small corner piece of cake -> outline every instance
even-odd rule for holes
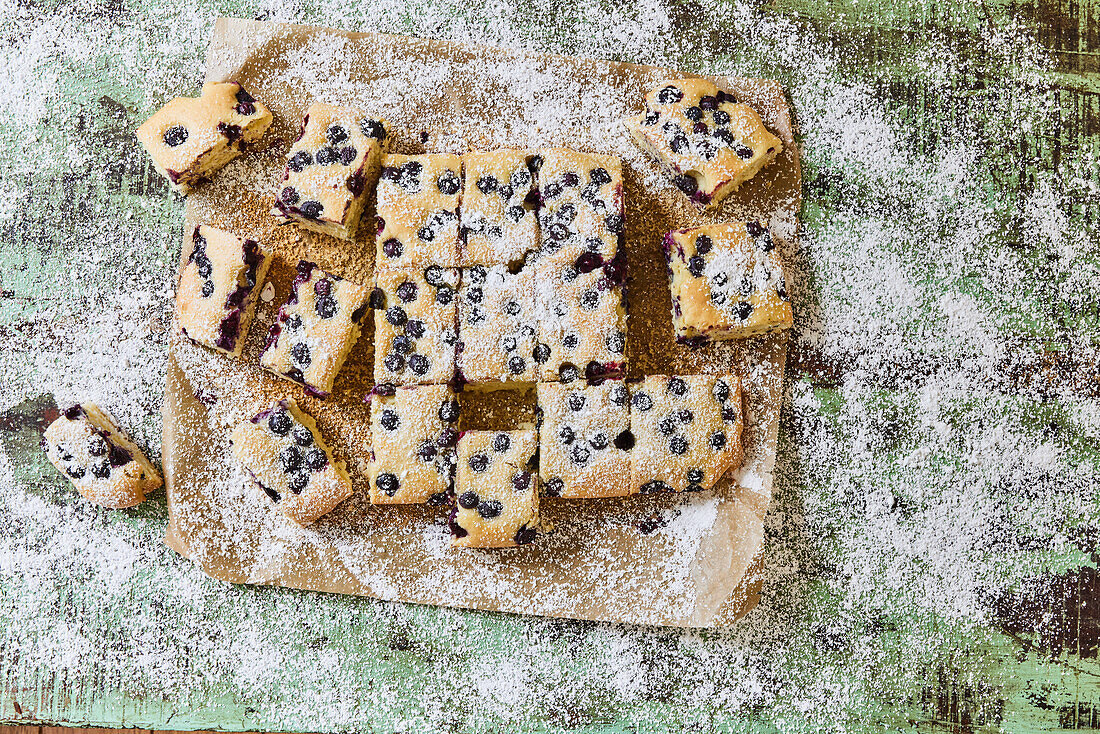
[[[370,486],[370,501],[374,504],[404,504],[419,503],[446,504],[449,500],[453,485],[459,404],[452,389],[447,385],[402,386],[383,384],[375,387],[370,397],[372,454],[368,467]]]
[[[297,267],[297,274],[287,301],[280,308],[275,322],[269,331],[267,345],[261,357],[261,365],[275,374],[303,385],[314,395],[324,398],[332,391],[336,377],[361,333],[361,322],[368,312],[370,286],[358,284],[323,271],[312,262],[301,261]]]
[[[782,150],[782,141],[768,130],[754,109],[705,79],[664,80],[645,96],[646,111],[625,121],[633,141],[665,169],[676,187],[698,205],[710,210],[773,161]]]
[[[740,378],[733,374],[719,376],[707,375],[673,376],[651,375],[631,387],[631,429],[635,442],[631,455],[631,484],[634,491],[642,493],[696,491],[710,489],[728,472],[739,467],[743,458],[742,442],[743,418]]]
[[[462,231],[460,243],[460,259],[463,266],[516,265],[522,263],[528,254],[537,251],[539,245],[535,175],[536,150],[501,149],[488,152],[475,151],[463,155],[463,162],[466,184],[463,191],[460,216]]]
[[[66,409],[44,432],[42,443],[49,460],[73,485],[86,500],[113,509],[129,508],[140,503],[153,491],[162,485],[162,477],[137,446],[119,430],[113,420],[100,408],[94,404],[85,402]]]
[[[670,232],[663,243],[668,264],[673,320],[677,341],[696,345],[705,341],[745,338],[791,328],[793,315],[787,291],[783,265],[770,232],[758,223],[736,221]]]
[[[275,213],[310,230],[346,240],[354,239],[367,198],[377,182],[382,157],[390,143],[389,124],[384,119],[368,115],[356,109],[314,102],[307,110],[299,136],[290,149],[282,180],[276,194]]]
[[[451,268],[459,266],[460,211],[463,189],[461,156],[451,154],[409,155],[384,155],[377,191],[377,214],[378,218],[376,263],[378,267],[424,267],[430,264]]]
[[[343,463],[334,460],[331,450],[325,443],[312,417],[300,410],[292,399],[278,401],[268,409],[238,424],[232,431],[230,438],[233,453],[258,487],[274,502],[277,509],[292,521],[303,526],[311,524],[352,495],[353,488]]]
[[[571,384],[544,382],[537,385],[540,443],[539,469],[543,496],[569,498],[593,498],[626,496],[636,491],[630,484],[630,459],[634,441],[630,424],[629,391],[622,380],[606,380],[598,384],[588,384],[578,381]]]
[[[137,137],[152,159],[156,170],[169,181],[172,188],[185,195],[197,184],[212,177],[215,172],[238,156],[252,143],[260,139],[272,122],[271,112],[236,82],[213,82],[204,84],[199,98],[178,97],[170,101],[137,129]]]
[[[472,548],[501,548],[527,544],[534,541],[538,533],[550,529],[539,518],[537,473],[535,467],[538,444],[536,430],[516,430],[512,431],[466,431],[459,438],[455,492],[455,503],[449,518],[453,546]]]
[[[256,307],[256,297],[272,260],[272,252],[251,239],[238,237],[228,232],[204,225],[198,225],[192,230],[190,254],[180,273],[176,299],[176,319],[180,333],[196,342],[234,357],[240,356]]]
[[[456,296],[459,274],[457,269],[429,265],[425,268],[384,266],[376,272],[375,286],[370,295],[370,305],[375,311],[374,374],[376,384],[451,384],[455,376],[455,357],[457,341],[456,320]]]

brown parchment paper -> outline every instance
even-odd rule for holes
[[[270,277],[275,297],[261,303],[241,360],[232,360],[173,336],[164,407],[164,465],[170,520],[165,542],[215,578],[234,583],[269,584],[419,603],[558,617],[694,627],[727,625],[758,602],[764,516],[770,502],[787,335],[689,349],[674,343],[661,238],[669,230],[734,217],[768,221],[787,254],[796,240],[801,181],[790,112],[779,84],[759,80],[713,78],[718,84],[754,106],[787,146],[780,158],[711,215],[699,214],[630,143],[620,118],[641,110],[643,94],[661,78],[682,75],[666,69],[377,34],[222,18],[215,27],[206,80],[237,80],[272,109],[275,120],[260,149],[248,152],[187,199],[187,224],[208,223],[259,239],[277,251]],[[449,550],[444,511],[424,506],[373,507],[365,499],[365,470],[369,447],[367,395],[372,385],[373,341],[370,323],[325,402],[257,366],[267,328],[287,295],[297,259],[307,258],[344,277],[368,282],[373,269],[373,208],[367,210],[358,241],[347,243],[278,224],[268,212],[283,161],[305,108],[314,99],[359,107],[395,122],[395,152],[461,152],[473,148],[562,146],[623,156],[627,218],[629,375],[738,371],[746,388],[745,464],[735,476],[707,493],[584,501],[546,499],[540,509],[557,530],[528,547],[499,550]],[[277,398],[290,396],[315,418],[338,458],[347,462],[357,495],[310,528],[300,529],[282,518],[235,464],[228,446],[227,429]],[[533,389],[462,394],[462,428],[512,428],[535,421]]]

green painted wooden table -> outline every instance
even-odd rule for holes
[[[973,3],[782,0],[762,4],[703,0],[545,2],[422,0],[377,3],[13,0],[0,6],[0,56],[5,72],[0,158],[0,720],[172,728],[404,731],[1041,731],[1100,728],[1100,482],[1100,5],[1095,0]],[[172,283],[183,210],[133,144],[132,129],[169,96],[195,93],[212,21],[219,13],[387,31],[667,65],[690,71],[775,77],[787,86],[801,128],[806,195],[803,238],[791,265],[797,313],[760,607],[735,628],[704,633],[544,620],[213,583],[160,544],[166,520],[162,494],[134,511],[104,512],[78,502],[37,450],[39,434],[59,403],[84,395],[105,403],[155,456]]]

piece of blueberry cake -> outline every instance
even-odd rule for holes
[[[562,263],[573,264],[580,272],[589,272],[614,259],[621,249],[624,225],[624,205],[621,160],[615,156],[590,154],[566,149],[542,149],[536,161],[538,172],[540,206],[539,213],[543,257]]]
[[[204,83],[200,98],[178,97],[169,102],[138,128],[137,137],[152,159],[156,170],[169,181],[172,188],[184,194],[238,156],[251,144],[260,139],[272,122],[271,112],[236,82]]]
[[[631,388],[631,429],[636,442],[632,451],[631,485],[634,491],[645,493],[669,491],[698,491],[709,489],[730,470],[738,468],[742,459],[741,437],[743,425],[740,379],[735,375],[712,376],[708,375],[670,376],[651,375]]]
[[[705,341],[749,337],[790,328],[794,322],[787,292],[783,267],[770,232],[758,223],[749,221],[724,223],[670,232],[664,239],[664,248],[668,264],[674,325],[678,341],[692,343]]]
[[[180,274],[176,303],[176,318],[181,333],[194,341],[236,357],[240,354],[255,311],[257,295],[271,262],[272,252],[251,239],[243,239],[224,231],[200,224],[192,230],[192,249]]]
[[[537,396],[540,425],[540,451],[539,470],[544,496],[571,498],[617,497],[631,494],[630,459],[634,441],[630,423],[629,393],[625,384],[617,379],[596,384],[574,383],[538,383]]]
[[[505,265],[486,266],[477,265],[462,270],[458,302],[459,344],[457,362],[460,379],[475,386],[537,381],[538,365],[535,359],[538,323],[535,301],[535,268],[529,266],[513,274]]]
[[[578,377],[594,380],[623,373],[626,368],[626,316],[622,280],[621,258],[617,258],[598,269],[587,273],[580,272],[572,265],[540,260],[537,271],[538,307],[540,312],[539,339],[534,355],[539,365],[539,380],[568,382]]]
[[[149,494],[163,484],[161,475],[135,444],[120,431],[105,411],[91,403],[81,403],[68,408],[45,430],[42,443],[50,462],[67,477],[81,495],[90,502],[114,509],[132,507],[144,501]]]
[[[379,384],[447,384],[453,382],[455,370],[458,269],[429,265],[425,267],[383,267],[376,274],[376,286],[370,296],[370,306],[378,311],[375,316],[375,381]]]
[[[324,272],[313,263],[302,261],[297,265],[297,274],[288,300],[281,306],[276,320],[269,333],[266,347],[261,358],[262,366],[280,376],[303,385],[313,394],[324,397],[331,393],[335,379],[361,332],[361,323],[367,312],[371,288]]]
[[[315,102],[309,106],[298,138],[290,149],[283,177],[276,194],[275,210],[279,215],[308,229],[348,240],[354,239],[365,203],[377,180],[382,156],[390,145],[389,124],[384,119],[370,116],[356,109]]]
[[[527,254],[538,250],[537,191],[535,181],[535,151],[503,149],[490,152],[471,152],[463,156],[466,184],[462,197],[461,216],[462,236],[461,243],[461,265],[508,265],[522,262]]]
[[[468,431],[462,434],[458,443],[458,462],[455,487],[455,503],[449,519],[453,546],[485,548],[508,547],[531,543],[541,529],[538,504],[538,480],[536,469],[538,445],[536,432],[532,430],[509,431]]]
[[[459,266],[460,205],[463,189],[461,156],[447,154],[429,155],[385,155],[377,191],[378,230],[376,263],[379,267],[398,266],[426,267],[429,263],[451,268]]]
[[[645,96],[646,112],[625,121],[631,136],[640,148],[651,156],[668,172],[676,186],[695,203],[707,208],[714,208],[727,196],[773,161],[782,149],[782,141],[766,129],[757,111],[707,80],[701,79],[681,79],[662,82]]]
[[[451,388],[445,385],[400,386],[385,384],[375,386],[371,396],[371,432],[372,454],[368,470],[370,482],[370,499],[373,504],[446,503],[452,487],[455,464],[455,449],[458,439],[457,422],[459,415],[459,405]]]
[[[255,482],[274,503],[277,509],[298,525],[308,525],[329,512],[354,493],[343,463],[334,461],[331,451],[322,438],[313,418],[301,411],[292,399],[278,401],[270,408],[237,425],[230,436],[233,453]]]

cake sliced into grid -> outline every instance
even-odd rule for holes
[[[535,302],[535,268],[527,267],[513,274],[503,265],[487,267],[478,265],[463,270],[458,299],[459,346],[458,365],[460,378],[473,386],[536,381],[538,374],[538,365],[534,358],[538,324]]]
[[[140,503],[163,483],[161,476],[136,445],[118,429],[113,420],[95,404],[85,402],[68,408],[46,429],[41,442],[51,463],[65,475],[83,497],[89,501],[113,509],[131,507]]]
[[[462,160],[460,156],[447,154],[430,155],[387,155],[383,157],[383,165],[377,189],[377,214],[379,218],[376,262],[379,267],[424,267],[431,264],[452,268],[459,265],[460,204],[462,197]]]
[[[673,318],[677,339],[683,342],[744,338],[790,328],[793,320],[782,263],[769,231],[756,222],[729,222],[672,232],[665,236],[664,245],[669,271]]]
[[[461,247],[461,265],[466,266],[477,265],[488,266],[521,263],[528,253],[536,251],[539,247],[538,224],[536,212],[537,198],[534,170],[535,151],[502,149],[489,152],[471,152],[463,156],[466,182],[462,196],[461,217],[462,232]]]
[[[541,227],[542,257],[563,264],[571,264],[581,272],[589,272],[614,259],[621,249],[624,225],[624,205],[621,160],[615,156],[584,153],[565,149],[542,149],[537,160],[540,205],[539,218]]]
[[[451,491],[454,475],[459,405],[451,388],[444,385],[407,386],[377,385],[371,397],[371,458],[368,468],[371,502],[375,504],[444,503]]]
[[[256,297],[270,265],[272,252],[250,239],[243,239],[227,232],[200,224],[192,230],[192,249],[181,272],[176,297],[176,320],[181,333],[199,343],[235,357],[240,355],[256,306]]]
[[[288,301],[280,308],[276,321],[269,332],[267,345],[261,359],[262,366],[280,376],[304,385],[322,398],[332,392],[335,379],[361,332],[361,323],[368,311],[369,286],[355,283],[323,271],[313,263],[302,261],[297,266],[298,271]]]
[[[353,493],[351,482],[342,463],[334,461],[331,451],[324,441],[313,419],[298,408],[293,400],[282,400],[248,420],[243,421],[234,428],[230,437],[233,453],[257,485],[273,501],[280,512],[299,525],[308,525],[329,512]]]
[[[712,376],[708,375],[672,376],[650,375],[631,388],[631,430],[636,441],[631,453],[631,486],[634,491],[645,493],[672,491],[700,491],[710,488],[730,470],[739,467],[743,457],[741,439],[743,424],[740,379],[735,375]]]
[[[537,389],[540,451],[539,470],[544,496],[571,498],[589,498],[625,496],[633,492],[630,479],[630,459],[634,441],[631,431],[628,389],[621,380],[607,380],[599,384],[538,383]]]
[[[624,121],[634,142],[660,164],[672,178],[674,185],[695,203],[707,208],[714,208],[725,198],[776,158],[782,149],[782,141],[767,130],[757,112],[708,80],[700,79],[664,80],[645,96],[646,112]]]
[[[455,504],[449,519],[453,546],[486,548],[509,547],[532,542],[541,529],[538,504],[538,480],[535,468],[538,445],[536,432],[532,430],[510,431],[468,431],[462,434],[458,444],[458,462],[455,490]]]
[[[458,284],[458,269],[429,265],[425,267],[383,267],[376,273],[376,286],[371,295],[371,306],[378,311],[375,318],[375,383],[412,384],[448,384],[454,380],[457,339],[456,320],[457,316],[456,291]]]
[[[280,215],[308,229],[348,240],[354,239],[365,203],[377,180],[382,155],[389,147],[389,124],[383,119],[370,116],[356,109],[314,102],[307,110],[299,136],[290,149],[283,177],[276,195],[275,208]]]
[[[184,195],[200,182],[208,179],[218,170],[237,157],[251,144],[260,139],[272,122],[271,112],[236,82],[212,82],[204,84],[199,98],[178,97],[169,102],[138,128],[137,137],[152,159],[156,170],[169,181],[172,188]]]

